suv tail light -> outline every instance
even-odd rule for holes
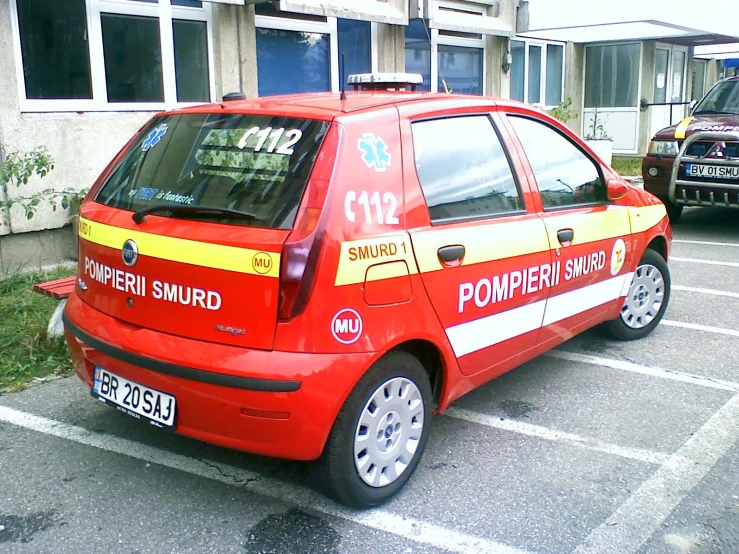
[[[287,321],[299,315],[305,307],[312,289],[322,250],[324,229],[321,220],[321,216],[335,168],[339,144],[340,126],[334,123],[330,128],[317,159],[297,215],[294,227],[283,246],[280,273],[280,298],[279,321]]]

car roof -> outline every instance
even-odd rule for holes
[[[533,111],[531,107],[515,101],[479,96],[423,92],[369,91],[348,91],[344,100],[339,93],[311,93],[273,96],[208,104],[175,110],[167,113],[171,114],[192,113],[248,113],[252,112],[259,113],[267,112],[282,114],[288,116],[330,120],[342,114],[352,114],[385,108],[390,109],[402,104],[429,104],[429,109],[434,104],[442,104],[449,109],[457,105],[461,108],[478,105],[483,106],[517,107]]]

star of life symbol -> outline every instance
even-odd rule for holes
[[[366,165],[371,168],[373,167],[378,172],[384,172],[391,164],[391,155],[387,152],[388,146],[382,138],[377,138],[373,133],[365,133],[358,143],[360,152],[362,152],[362,158]]]
[[[142,151],[146,152],[158,144],[163,136],[167,133],[168,128],[168,124],[163,124],[151,131],[145,140],[142,147]]]

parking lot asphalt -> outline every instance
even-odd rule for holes
[[[425,456],[410,483],[394,500],[378,509],[363,512],[344,509],[315,491],[310,464],[271,459],[230,451],[158,431],[96,402],[75,376],[0,397],[0,553],[252,552],[257,553],[428,553],[445,552],[518,554],[551,553],[725,554],[739,552],[739,261],[739,213],[712,209],[686,209],[682,221],[675,226],[671,268],[674,290],[663,324],[648,338],[630,344],[611,341],[593,329],[458,400],[446,414],[435,417]]]

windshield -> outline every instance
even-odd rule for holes
[[[700,103],[696,107],[693,113],[694,115],[705,114],[735,114],[739,115],[739,80],[732,80],[723,82],[713,87]]]
[[[95,201],[110,206],[136,212],[157,206],[188,207],[193,209],[156,212],[161,215],[209,220],[257,227],[287,229],[292,227],[296,212],[319,149],[328,128],[327,122],[263,115],[186,114],[156,118],[122,159],[98,193]],[[243,213],[248,217],[228,215],[227,210]]]

